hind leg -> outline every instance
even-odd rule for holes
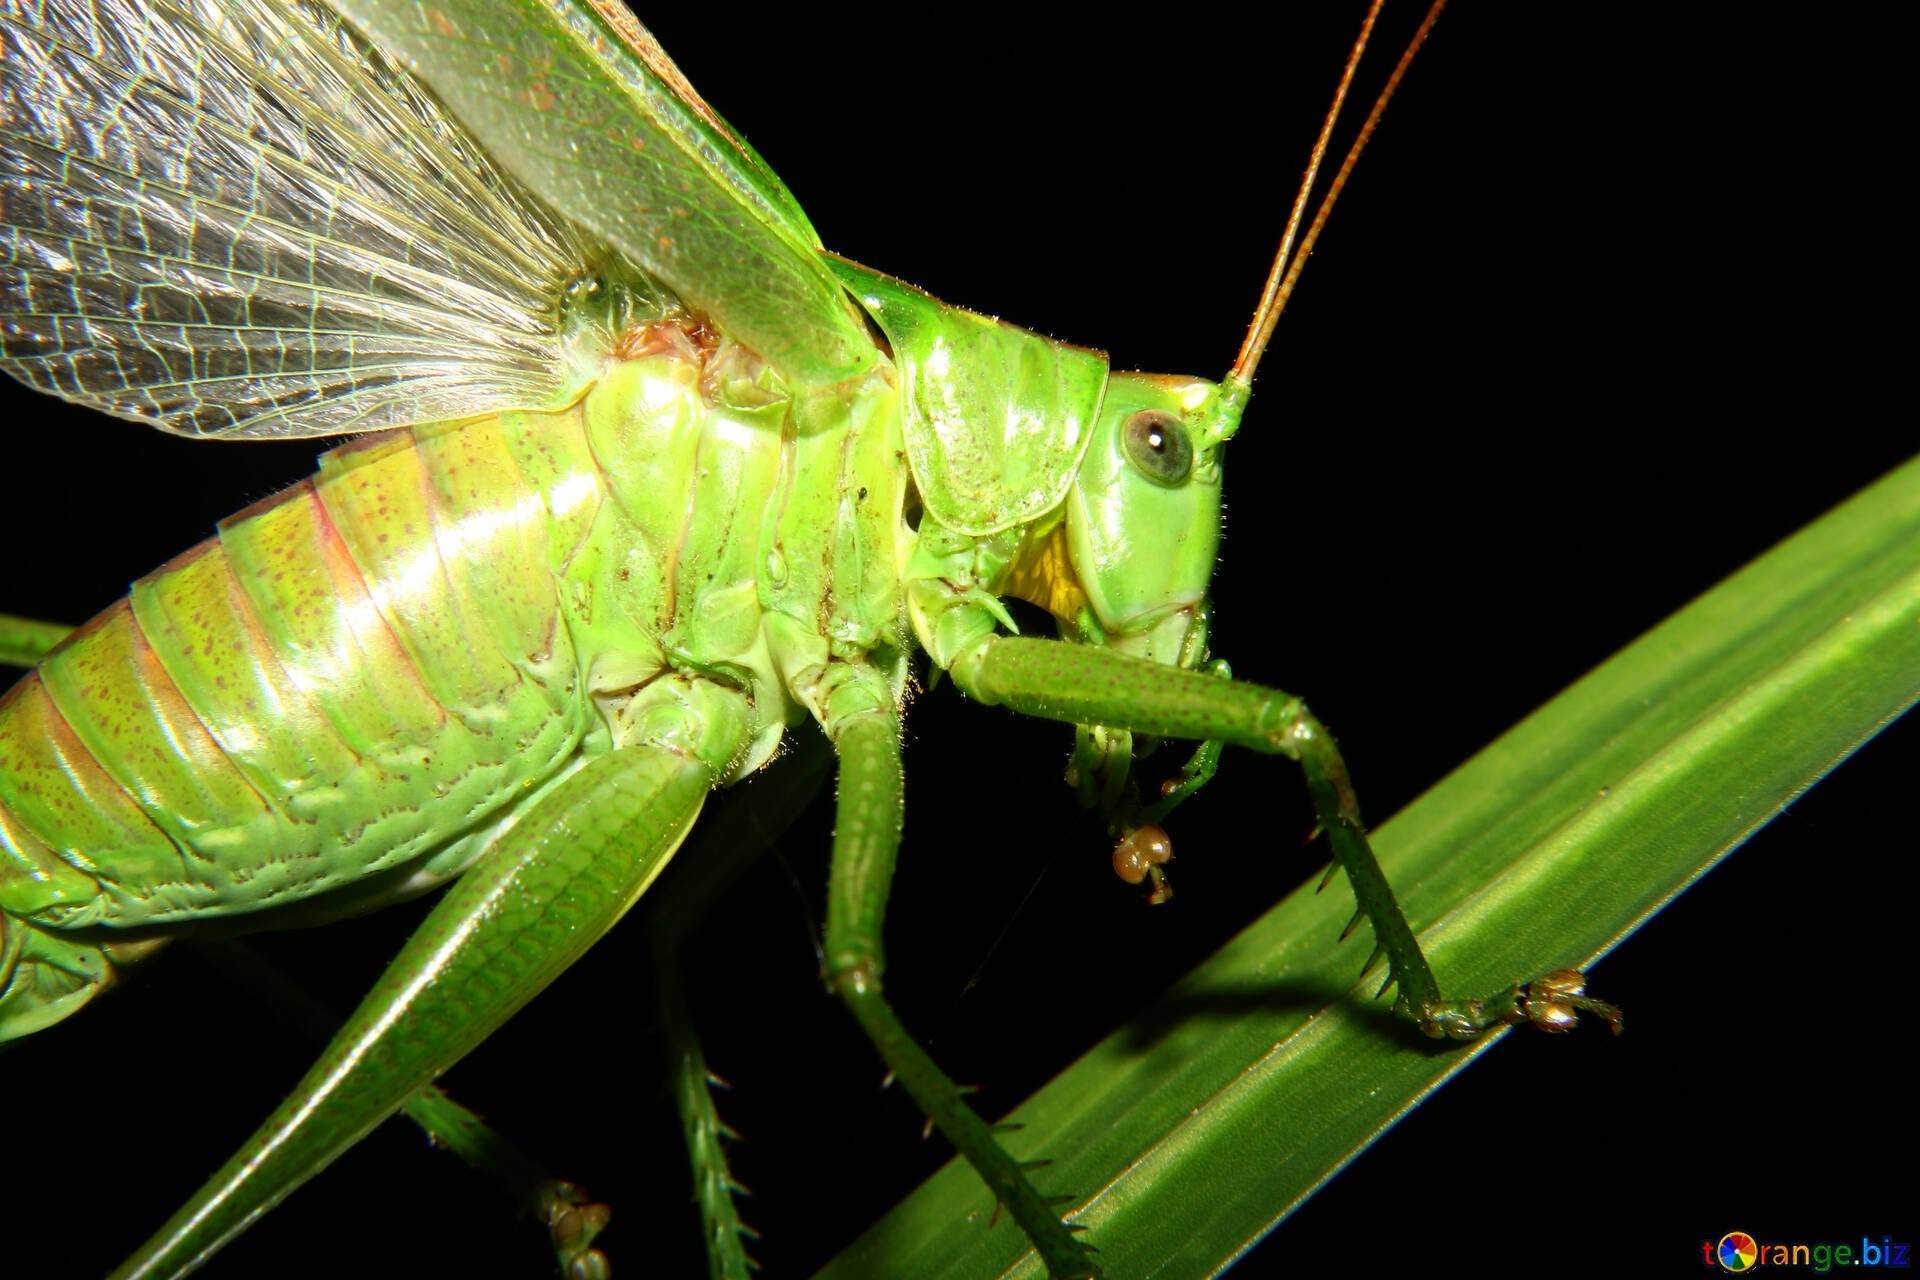
[[[71,628],[64,625],[0,614],[0,666],[32,667],[70,632]]]
[[[689,750],[679,734],[675,743],[633,745],[587,763],[522,816],[449,890],[292,1094],[227,1164],[115,1274],[126,1278],[182,1275],[193,1268],[402,1105],[410,1094],[452,1065],[562,972],[644,892],[685,837],[726,760],[740,744],[726,743],[718,765]]]
[[[603,1280],[609,1272],[607,1260],[592,1244],[611,1216],[607,1206],[590,1202],[578,1186],[549,1174],[512,1142],[439,1087],[426,1084],[407,1098],[400,1110],[424,1132],[433,1146],[453,1152],[468,1166],[488,1176],[521,1211],[546,1229],[562,1276],[570,1280]],[[316,1043],[325,1044],[339,1027],[340,1019],[280,972],[255,948],[235,939],[195,939],[190,945],[238,986],[309,1035]]]

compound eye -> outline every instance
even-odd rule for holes
[[[1160,410],[1142,410],[1130,416],[1123,427],[1123,444],[1129,460],[1149,480],[1168,487],[1175,487],[1185,482],[1191,472],[1193,460],[1192,448],[1182,424],[1176,416]]]

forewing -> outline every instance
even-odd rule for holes
[[[818,251],[822,243],[798,202],[756,150],[701,97],[653,35],[637,19],[624,0],[587,0],[596,14],[612,28],[629,55],[637,59],[691,115],[688,123],[702,127],[728,150],[712,156],[715,174],[731,185],[803,251]]]
[[[563,286],[589,259],[580,237],[498,170],[434,99],[323,5],[274,0],[12,0],[0,8],[0,361],[21,380],[60,396],[181,434],[241,438],[331,435],[559,402],[568,392],[559,307]]]
[[[817,382],[848,378],[870,364],[874,349],[862,322],[817,254],[813,234],[785,189],[693,91],[618,0],[339,0],[339,11],[422,78],[498,162],[556,210],[662,280],[679,296],[794,378]]]

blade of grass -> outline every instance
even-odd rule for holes
[[[1920,466],[1917,459],[1781,544],[1615,656],[1480,753],[1377,831],[1379,853],[1444,985],[1468,993],[1561,966],[1583,967],[1606,952],[1920,696]],[[1378,974],[1353,982],[1354,951],[1333,945],[1351,907],[1344,892],[1291,895],[1175,987],[1151,1012],[1092,1049],[1009,1117],[1026,1126],[1009,1145],[1055,1158],[1046,1181],[1089,1193],[1077,1211],[1111,1276],[1211,1274],[1229,1263],[1424,1097],[1492,1043],[1451,1050],[1421,1045],[1370,999]],[[820,1273],[829,1277],[976,1277],[1040,1273],[1016,1232],[986,1229],[993,1214],[985,1190],[956,1162],[932,1177]]]

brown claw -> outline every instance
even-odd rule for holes
[[[561,1181],[550,1186],[547,1207],[547,1222],[554,1247],[564,1263],[566,1280],[608,1280],[611,1274],[610,1262],[603,1252],[590,1246],[608,1224],[612,1213],[608,1205],[591,1202],[579,1186]]]
[[[1614,1034],[1621,1034],[1624,1023],[1622,1012],[1615,1006],[1586,996],[1584,974],[1576,970],[1559,970],[1528,983],[1523,1007],[1526,1018],[1540,1029],[1553,1033],[1562,1033],[1572,1030],[1578,1022],[1578,1013],[1583,1010],[1604,1018]]]
[[[1148,899],[1150,904],[1163,903],[1171,898],[1172,890],[1162,867],[1172,858],[1170,837],[1158,825],[1147,823],[1131,830],[1117,842],[1112,855],[1112,863],[1115,873],[1128,884],[1138,885],[1150,880],[1153,886]]]

